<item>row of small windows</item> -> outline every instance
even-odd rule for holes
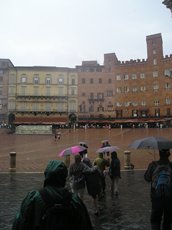
[[[51,85],[52,83],[52,78],[51,76],[47,76],[45,79],[45,84],[47,85]],[[40,84],[40,77],[35,75],[33,78],[33,84]],[[20,81],[22,84],[26,84],[28,80],[27,77],[28,76],[21,76]],[[60,77],[58,78],[56,83],[59,84],[64,84],[64,77]],[[74,85],[76,85],[76,79],[74,78],[71,79],[71,84]]]
[[[146,106],[147,104],[148,103],[144,100],[139,102],[134,101],[122,102],[124,103],[119,102],[115,102],[114,106],[117,107],[122,107],[122,106],[126,107],[133,106],[133,107],[141,105],[142,106]],[[165,98],[164,104],[165,103],[167,105],[171,105],[172,103],[172,99],[170,98]],[[159,106],[160,104],[159,100],[155,99],[153,102],[154,106]],[[110,101],[107,106],[107,107],[112,108],[113,108],[113,105]],[[85,105],[85,103],[83,100],[82,105]],[[92,105],[94,104],[89,104]]]
[[[130,88],[126,86],[127,87],[120,87],[116,88],[116,93],[123,93],[134,92],[132,93],[140,92],[144,92],[148,89],[147,88],[146,86],[136,87]],[[105,97],[103,96],[112,97],[114,94],[113,90],[108,90],[107,92],[106,90],[106,95],[103,94],[105,93],[97,93],[97,96],[94,95],[94,93],[90,93],[89,99],[101,99]],[[156,84],[152,86],[152,90],[155,92],[157,92],[159,89],[159,85],[156,85]],[[169,90],[170,89],[172,88],[172,84],[168,83],[165,83],[165,89]],[[86,94],[84,91],[82,94],[83,98],[84,96],[85,98]]]
[[[145,73],[140,73],[138,77],[138,74],[130,74],[132,75],[126,74],[120,74],[116,75],[116,79],[117,81],[122,80],[127,80],[131,79],[134,80],[138,79],[139,76],[141,80],[142,79],[145,79],[146,76]],[[99,80],[96,79],[96,80],[92,78],[90,80],[89,78],[89,83],[92,84],[97,83],[102,84],[103,82],[102,78],[97,79]],[[153,77],[158,77],[158,71],[154,71],[152,74]],[[82,78],[81,82],[83,83],[81,84],[86,84],[88,80],[87,80],[84,78]],[[112,79],[110,77],[107,81],[107,83],[111,84],[112,83]]]

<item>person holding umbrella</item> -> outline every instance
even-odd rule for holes
[[[71,164],[69,168],[69,178],[72,191],[75,193],[83,200],[84,194],[86,180],[85,182],[85,175],[83,175],[87,172],[91,172],[95,169],[89,167],[89,166],[82,162],[82,158],[80,154],[78,154],[74,156],[74,163]]]
[[[84,150],[79,152],[80,156],[81,154],[82,162],[84,163],[91,168],[92,166],[91,160],[89,159],[87,153],[88,155],[88,147],[86,143],[85,142],[81,142],[78,144],[86,149]]]
[[[151,229],[154,230],[160,230],[162,224],[162,229],[165,230],[171,230],[172,224],[172,162],[169,161],[170,152],[169,149],[160,149],[159,152],[159,157],[160,157],[158,161],[154,161],[149,164],[147,169],[144,175],[144,178],[146,181],[151,183],[151,200],[152,204],[151,217],[150,219],[151,223]]]

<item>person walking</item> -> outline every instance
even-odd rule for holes
[[[80,154],[76,154],[74,158],[75,159],[74,163],[72,163],[69,167],[69,179],[71,186],[72,192],[76,193],[83,201],[84,196],[85,184],[85,177],[84,173],[87,172],[91,172],[94,170],[88,166],[84,163],[82,162],[82,158]]]
[[[75,194],[70,192],[65,186],[66,180],[68,173],[67,167],[65,165],[62,161],[52,160],[48,164],[44,172],[45,179],[43,187],[39,190],[34,190],[28,193],[22,202],[20,210],[15,217],[14,221],[12,225],[12,230],[57,230],[55,229],[63,230],[67,230],[71,229],[76,230],[93,230],[93,228],[87,209],[85,205],[79,197]]]
[[[117,156],[117,154],[115,151],[111,153],[111,160],[109,168],[109,174],[111,181],[111,194],[114,195],[112,194],[118,195],[119,191],[118,190],[118,184],[120,177],[121,179],[120,165],[120,161]]]
[[[97,199],[98,201],[98,197],[101,191],[102,186],[101,183],[101,176],[99,171],[97,167],[98,166],[93,166],[93,170],[92,172],[88,172],[88,171],[84,173],[85,177],[87,190],[88,194],[92,197],[93,200],[94,212],[95,215],[99,215],[99,209]]]
[[[152,204],[150,221],[151,223],[151,229],[154,230],[171,230],[172,228],[172,174],[172,162],[169,161],[170,152],[169,149],[163,149],[159,151],[159,157],[160,157],[158,161],[154,161],[149,164],[147,170],[145,171],[144,178],[146,181],[151,183],[151,200]]]
[[[85,148],[83,151],[79,152],[80,155],[82,159],[81,161],[87,165],[88,167],[92,168],[92,163],[90,159],[88,157],[88,147],[84,142],[80,142],[79,145]]]
[[[101,153],[103,152],[99,153],[97,158],[94,160],[93,165],[97,165],[98,168],[101,176],[102,187],[102,191],[100,195],[99,200],[102,196],[103,198],[105,194],[106,184],[105,177],[105,173],[106,167],[109,167],[109,161],[103,158],[103,153]]]

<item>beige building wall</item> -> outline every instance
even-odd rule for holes
[[[70,113],[77,113],[78,104],[77,99],[78,98],[77,91],[77,85],[78,80],[77,73],[72,69],[67,68],[47,67],[17,67],[10,69],[9,76],[10,76],[9,93],[9,106],[8,108],[10,113],[14,113],[18,123],[21,121],[27,122],[27,118],[31,122],[33,121],[55,123],[66,123],[68,119]]]

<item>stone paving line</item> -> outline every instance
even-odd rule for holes
[[[150,206],[151,206],[149,194],[149,185],[144,181],[143,177],[144,171],[133,170],[133,171],[122,171],[122,177],[119,183],[119,195],[118,197],[110,195],[110,181],[108,176],[106,179],[107,185],[105,198],[99,202],[100,214],[97,218],[94,214],[93,210],[92,199],[88,195],[86,191],[85,192],[84,202],[87,207],[95,230],[111,230],[115,229],[120,230],[146,230],[150,229],[150,225],[149,221],[150,215]],[[0,230],[10,230],[13,219],[15,214],[19,209],[21,202],[28,191],[35,189],[39,189],[43,183],[43,173],[0,173]]]

